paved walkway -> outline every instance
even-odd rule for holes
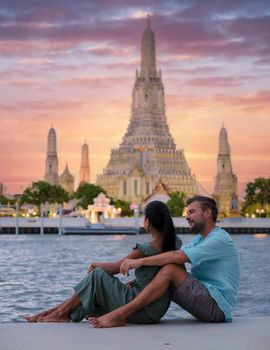
[[[232,323],[220,324],[204,324],[191,319],[165,320],[157,325],[128,325],[124,327],[105,329],[95,329],[89,326],[87,322],[75,323],[48,324],[36,323],[31,324],[27,323],[16,323],[0,324],[0,350],[113,350],[157,350],[161,349],[174,350],[270,350],[270,317],[235,318]]]

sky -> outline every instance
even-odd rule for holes
[[[218,138],[222,124],[227,128],[230,146],[233,170],[238,179],[239,196],[243,199],[246,183],[259,176],[270,177],[269,151],[270,139],[270,0],[174,0],[170,1],[86,0],[0,0],[0,182],[4,184],[7,194],[20,193],[33,182],[44,178],[48,131],[53,125],[57,134],[57,147],[59,162],[59,176],[64,170],[66,162],[78,185],[82,145],[85,141],[89,144],[90,174],[92,184],[108,163],[111,148],[118,148],[129,122],[132,92],[136,69],[140,67],[140,47],[142,34],[146,26],[146,15],[151,14],[151,26],[156,36],[157,68],[162,70],[162,78],[165,89],[166,114],[170,130],[178,149],[183,149],[188,163],[197,179],[209,193],[213,193],[218,149]]]

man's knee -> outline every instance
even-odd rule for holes
[[[170,282],[173,286],[173,287],[178,288],[178,287],[185,279],[187,275],[187,274],[186,270],[178,265],[174,264],[168,264],[164,266],[163,266],[160,271],[159,273],[165,276]]]

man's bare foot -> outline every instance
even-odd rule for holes
[[[127,318],[123,318],[125,317],[119,315],[117,312],[113,311],[109,313],[99,317],[87,317],[87,319],[92,326],[96,328],[105,328],[116,327],[125,326],[127,322]]]
[[[54,307],[50,309],[45,310],[39,313],[32,316],[24,315],[20,316],[24,319],[29,322],[37,322],[40,317],[43,317],[48,315],[54,311],[59,307],[57,306],[55,307]]]

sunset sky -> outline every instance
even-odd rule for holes
[[[146,25],[146,15],[150,13],[152,26],[156,36],[157,67],[162,70],[162,77],[165,88],[166,113],[171,132],[179,149],[183,148],[189,165],[199,181],[209,192],[213,193],[218,147],[218,135],[223,123],[227,129],[231,148],[233,170],[237,177],[239,194],[243,198],[245,183],[259,176],[270,177],[270,0],[176,0],[172,1],[82,0],[0,0],[0,181],[6,188],[7,193],[20,193],[33,181],[44,179],[48,129],[53,125],[56,131],[60,175],[67,163],[78,184],[82,142],[87,141],[89,146],[91,182],[95,183],[97,174],[101,173],[109,160],[110,150],[119,146],[129,122],[132,90],[136,68],[140,68],[140,49],[141,37]]]

